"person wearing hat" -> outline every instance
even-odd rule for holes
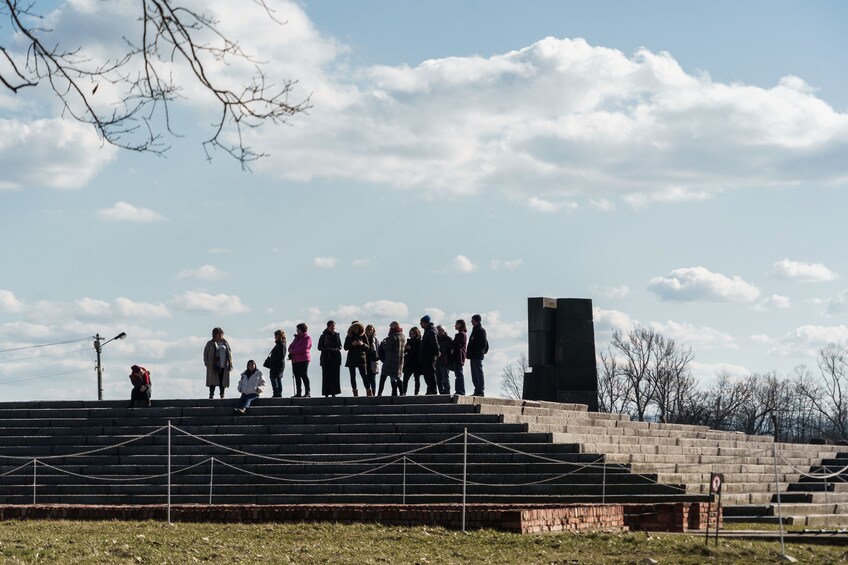
[[[427,395],[433,395],[437,394],[436,370],[436,363],[439,356],[439,349],[438,340],[434,325],[429,315],[425,315],[420,320],[420,326],[423,331],[419,353],[419,369],[425,381]]]

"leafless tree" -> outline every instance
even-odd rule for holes
[[[618,360],[609,348],[605,351],[600,351],[598,355],[599,362],[598,371],[598,388],[599,408],[600,412],[623,414],[628,413],[629,409],[630,389],[630,382],[619,369]]]
[[[265,155],[244,144],[243,132],[267,122],[280,123],[310,107],[309,98],[291,103],[289,97],[295,82],[288,80],[276,85],[268,80],[262,65],[242,50],[237,39],[225,36],[219,29],[218,21],[178,0],[141,0],[135,4],[139,22],[133,36],[124,38],[125,49],[108,60],[91,58],[82,45],[62,46],[47,27],[36,0],[0,0],[0,20],[8,21],[13,35],[24,47],[14,49],[0,44],[0,83],[8,91],[18,94],[45,82],[60,102],[63,115],[91,125],[105,142],[127,150],[161,154],[169,148],[163,140],[163,133],[174,137],[170,108],[185,86],[174,81],[171,69],[181,66],[188,68],[188,76],[214,97],[219,110],[209,138],[202,143],[208,159],[211,149],[220,149],[233,156],[246,168],[250,162]],[[209,67],[232,62],[235,58],[247,62],[255,69],[254,77],[239,85],[215,78]],[[98,89],[106,83],[118,93],[119,101],[105,104],[96,96]],[[252,0],[271,20],[279,23],[264,0]],[[236,141],[225,141],[231,131]]]
[[[807,379],[801,381],[800,388],[802,393],[810,402],[814,408],[829,425],[833,434],[840,439],[848,439],[848,345],[828,344],[818,352],[817,362],[821,378],[817,382]]]
[[[514,362],[507,365],[503,370],[501,376],[501,393],[507,398],[520,400],[523,396],[523,391],[524,373],[528,371],[529,367],[527,356],[522,352],[518,359]]]
[[[742,378],[734,378],[728,371],[722,371],[717,374],[715,384],[706,392],[705,403],[709,416],[705,424],[719,430],[733,430],[737,414],[742,406],[750,402],[753,394],[750,380]]]
[[[695,380],[691,373],[691,363],[693,359],[691,348],[681,346],[674,340],[657,334],[654,341],[653,368],[651,372],[651,377],[654,382],[654,400],[657,406],[659,416],[661,421],[679,423],[695,399]]]
[[[656,346],[657,334],[653,329],[636,326],[625,334],[617,328],[613,333],[611,348],[620,359],[617,364],[622,375],[627,379],[631,402],[635,417],[640,421],[644,421],[649,406],[653,401],[656,387],[656,383],[652,376]]]

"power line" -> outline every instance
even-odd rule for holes
[[[47,378],[58,376],[87,372],[92,369],[76,369],[78,370],[73,370],[50,374],[37,376],[6,380],[7,381],[0,381],[0,385],[15,383]]]
[[[19,357],[7,359],[0,359],[0,363],[9,363],[54,357],[64,355],[68,355],[88,351],[93,351],[93,348],[86,346],[75,349],[53,353],[49,353],[41,355],[37,355],[25,357]],[[94,361],[92,356],[91,360]]]
[[[59,342],[45,344],[41,344],[8,349],[0,350],[0,353],[4,353],[23,350],[30,349],[61,345],[85,341],[92,339],[90,336],[88,337],[81,338]]]

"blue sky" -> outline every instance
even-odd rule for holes
[[[591,297],[596,308],[597,347],[606,347],[612,327],[647,324],[693,348],[696,378],[705,385],[720,368],[739,375],[815,364],[815,351],[827,342],[848,340],[848,266],[843,249],[848,146],[847,7],[843,2],[548,2],[272,3],[284,27],[223,1],[209,3],[224,30],[243,38],[244,47],[267,61],[272,77],[299,79],[296,95],[312,95],[313,109],[282,127],[266,126],[249,133],[250,144],[271,154],[247,174],[222,153],[207,164],[201,146],[213,116],[210,102],[189,87],[175,123],[178,133],[166,158],[116,151],[83,127],[64,119],[44,90],[0,94],[0,232],[4,240],[0,281],[0,350],[126,331],[129,337],[104,349],[105,398],[126,398],[128,366],[136,362],[152,369],[156,396],[203,396],[202,348],[213,326],[223,326],[233,344],[237,366],[268,354],[276,326],[291,334],[298,321],[307,321],[316,337],[326,319],[371,321],[383,331],[394,317],[407,327],[427,311],[443,322],[481,312],[494,349],[486,364],[490,393],[498,393],[500,370],[526,349],[526,297],[537,295]],[[0,399],[93,398],[96,391],[90,344],[0,353]],[[115,30],[132,30],[132,12],[117,2],[75,0],[49,14],[56,24],[96,15],[87,38],[62,37],[97,52],[110,52]],[[0,44],[16,46],[2,22]],[[215,68],[222,76],[240,76],[241,68]]]

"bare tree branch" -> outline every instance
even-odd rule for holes
[[[263,65],[243,51],[237,40],[228,37],[219,30],[217,21],[174,0],[140,0],[138,42],[125,37],[127,51],[114,59],[95,61],[85,56],[81,45],[70,49],[47,43],[51,30],[40,27],[41,17],[34,9],[35,2],[23,3],[18,0],[1,0],[0,15],[8,19],[12,29],[25,43],[24,53],[13,51],[1,45],[2,58],[8,65],[0,68],[0,84],[13,94],[46,82],[62,105],[62,114],[92,126],[103,141],[126,150],[162,154],[170,148],[163,143],[163,132],[154,124],[160,120],[167,135],[178,136],[172,128],[170,105],[179,98],[181,89],[167,68],[175,64],[184,64],[195,81],[217,101],[219,111],[210,136],[202,143],[207,157],[211,159],[211,151],[219,149],[235,158],[246,170],[251,162],[267,155],[246,145],[244,132],[268,122],[279,124],[311,107],[309,97],[293,103],[289,98],[297,81],[285,80],[278,87],[269,81]],[[234,85],[215,78],[209,72],[207,63],[226,64],[236,59],[252,64],[256,74],[244,84]],[[122,93],[117,106],[104,110],[93,100],[102,83],[108,83]],[[253,0],[266,14],[270,21],[281,24],[264,0]]]

